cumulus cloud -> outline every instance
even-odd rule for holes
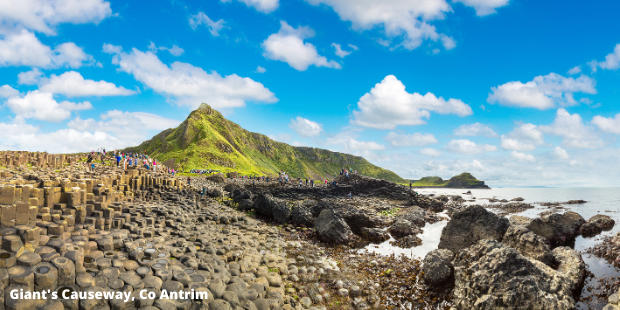
[[[419,125],[427,123],[423,118],[429,119],[431,111],[443,114],[455,114],[462,117],[473,114],[471,107],[458,99],[452,99],[446,100],[441,97],[437,97],[430,92],[424,95],[417,93],[408,93],[405,89],[405,85],[393,75],[389,75],[373,87],[370,92],[361,97],[358,103],[358,110],[353,110],[353,117],[351,123],[356,125],[379,129],[393,129],[398,125]]]
[[[174,62],[170,65],[165,64],[151,51],[143,52],[135,48],[130,52],[125,54],[119,46],[104,44],[103,51],[114,55],[113,63],[119,66],[119,70],[130,74],[139,81],[156,92],[166,96],[177,104],[191,108],[197,108],[202,102],[206,102],[215,108],[224,108],[243,107],[248,102],[257,102],[272,103],[278,100],[273,93],[262,84],[251,79],[232,74],[224,77],[215,71],[205,72],[202,68],[196,67],[188,63]]]
[[[544,144],[544,134],[537,125],[527,123],[529,124],[521,124],[511,132],[509,134],[501,136],[501,144],[502,148],[509,150],[522,151],[531,151]]]
[[[289,127],[295,131],[298,135],[305,137],[315,137],[320,135],[323,131],[322,125],[318,123],[298,116],[296,119],[292,119]]]
[[[19,91],[8,85],[4,85],[0,87],[0,98],[7,98],[17,96],[19,95]]]
[[[105,132],[97,131],[95,132],[79,131],[72,129],[63,129],[47,133],[41,133],[38,127],[27,124],[13,123],[15,124],[0,123],[0,149],[18,150],[25,151],[46,151],[52,153],[71,153],[91,151],[104,146],[109,149],[125,147],[129,145],[117,138]]]
[[[262,44],[264,51],[263,55],[267,58],[285,62],[298,71],[305,71],[309,66],[314,65],[318,67],[324,67],[340,69],[341,65],[337,62],[330,60],[323,56],[319,55],[314,45],[310,43],[304,42],[304,39],[310,38],[314,36],[314,32],[310,27],[304,26],[300,26],[297,28],[293,28],[284,21],[281,21],[281,27],[278,33],[271,34]]]
[[[408,134],[399,134],[395,132],[390,132],[383,138],[388,141],[395,146],[423,146],[431,144],[438,143],[437,139],[435,138],[433,134],[426,133],[424,134],[420,133]]]
[[[497,138],[498,134],[492,129],[488,126],[477,122],[473,124],[466,124],[460,126],[454,130],[454,134],[458,136],[481,136],[491,138]]]
[[[29,71],[21,72],[18,75],[18,84],[25,85],[33,85],[37,83],[43,75],[42,71],[38,68],[33,68],[33,69]]]
[[[526,154],[521,152],[513,151],[511,154],[511,156],[519,161],[522,161],[535,162],[535,157],[529,154]]]
[[[577,66],[572,68],[568,71],[569,76],[570,75],[573,75],[578,74],[582,72],[581,67],[582,66]]]
[[[154,42],[151,42],[148,48],[151,52],[155,53],[159,50],[163,50],[168,51],[171,55],[175,56],[179,56],[183,54],[185,50],[181,48],[176,45],[171,46],[173,47],[168,48],[164,46],[157,47]]]
[[[163,130],[176,127],[181,123],[181,121],[165,118],[154,114],[143,112],[127,112],[116,110],[112,110],[100,115],[100,121],[96,121],[91,118],[84,120],[78,117],[72,120],[68,124],[69,128],[81,131],[124,131],[128,129],[135,130]]]
[[[256,70],[257,73],[265,73],[267,71],[264,67],[260,66],[258,66]]]
[[[563,138],[562,146],[569,148],[590,148],[590,149],[602,147],[604,144],[601,138],[595,133],[593,128],[584,124],[580,115],[576,113],[572,115],[564,109],[560,107],[557,111],[556,117],[553,123],[547,126],[540,126],[540,130],[546,133],[558,136]]]
[[[567,78],[551,72],[549,75],[535,77],[533,81],[525,83],[518,81],[509,82],[505,84],[492,88],[487,100],[488,103],[497,104],[514,107],[525,107],[536,108],[542,110],[556,107],[556,103],[562,106],[568,106],[577,105],[578,103],[574,98],[574,93],[596,94],[595,82],[592,78],[583,75],[575,79],[571,77]]]
[[[601,116],[594,116],[591,122],[598,127],[600,131],[613,134],[620,135],[620,113],[615,115],[616,116],[612,118],[608,118]]]
[[[283,133],[279,133],[281,134],[273,135],[269,135],[269,139],[270,138],[273,140],[283,142],[287,142],[291,140],[292,139],[291,135]],[[298,141],[297,143],[299,143]]]
[[[441,151],[431,148],[424,148],[420,150],[420,154],[427,156],[434,157],[440,156],[442,153]]]
[[[4,67],[9,66],[25,66],[45,68],[56,68],[63,67],[78,68],[84,65],[95,65],[96,63],[91,55],[86,54],[83,49],[71,42],[63,43],[57,46],[53,50],[48,46],[42,44],[34,34],[26,30],[20,32],[7,35],[0,42],[0,66]]]
[[[411,1],[393,0],[368,0],[364,1],[354,0],[305,0],[311,4],[316,5],[323,4],[332,7],[342,20],[352,22],[353,28],[360,31],[372,29],[378,27],[382,29],[386,35],[385,44],[390,45],[392,40],[398,39],[398,45],[410,50],[414,49],[420,46],[424,40],[440,41],[446,49],[454,48],[454,40],[445,34],[438,33],[435,27],[429,23],[430,21],[444,19],[446,13],[451,11],[450,5],[444,0]]]
[[[80,103],[65,101],[59,103],[54,100],[52,94],[35,90],[36,91],[29,92],[23,97],[18,96],[9,98],[6,102],[6,105],[16,114],[18,119],[28,119],[32,118],[45,121],[54,122],[59,122],[70,117],[72,111],[88,110],[92,108],[92,105],[87,101]]]
[[[62,23],[82,24],[89,23],[97,24],[113,14],[108,1],[98,0],[56,0],[52,1],[46,0],[22,0],[20,1],[0,1],[0,32],[8,32],[21,29],[28,29],[50,35],[56,35],[56,26]]]
[[[614,49],[614,51],[606,56],[604,61],[599,62],[595,60],[589,63],[588,63],[593,71],[596,72],[598,68],[606,70],[616,70],[620,68],[620,44],[617,44]]]
[[[249,7],[253,7],[254,8],[258,11],[264,13],[270,13],[274,11],[278,8],[279,4],[279,0],[236,0],[245,4]],[[221,2],[230,2],[233,0],[221,0]]]
[[[190,16],[189,21],[190,26],[195,29],[199,26],[204,24],[205,26],[209,28],[210,33],[214,36],[219,36],[219,31],[226,26],[224,26],[225,22],[222,18],[217,21],[212,21],[205,13],[199,12],[198,14]]]
[[[39,91],[65,95],[68,97],[91,96],[123,96],[135,94],[136,91],[129,90],[122,87],[118,87],[114,84],[109,82],[84,79],[80,73],[75,71],[71,71],[63,73],[59,76],[53,75],[48,79],[43,79],[40,84]]]
[[[509,0],[454,0],[454,2],[460,2],[467,6],[474,8],[478,16],[484,16],[496,13],[496,9],[505,6],[509,3]]]
[[[370,141],[359,141],[355,139],[349,139],[344,142],[344,149],[347,151],[361,151],[380,150],[384,150],[385,148],[384,146],[378,143]]]
[[[557,158],[562,159],[568,159],[569,157],[567,151],[558,146],[556,146],[551,152],[552,155]]]
[[[341,45],[336,43],[332,43],[332,47],[336,48],[335,49],[335,54],[341,58],[343,58],[351,54],[352,52],[353,51],[348,51],[342,50],[342,49]],[[357,50],[357,47],[355,47],[354,50]],[[351,46],[350,44],[349,46]]]
[[[470,155],[474,154],[478,154],[482,153],[487,152],[497,151],[497,147],[487,144],[482,145],[466,139],[453,139],[443,148],[448,151],[453,153]]]

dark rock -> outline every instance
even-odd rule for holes
[[[593,216],[584,224],[580,228],[580,233],[584,236],[592,236],[596,235],[600,233],[604,230],[609,230],[615,225],[615,221],[606,215],[602,215],[598,214],[598,215]]]
[[[415,226],[409,221],[401,219],[393,223],[388,229],[389,233],[396,239],[411,235],[415,235],[421,232],[421,230]]]
[[[292,223],[297,226],[299,226],[303,225],[306,227],[313,227],[314,225],[314,218],[310,209],[305,205],[297,205],[293,207],[292,212]]]
[[[389,239],[389,234],[385,231],[379,228],[368,228],[364,227],[366,228],[362,228],[361,235],[361,237],[367,240],[372,242],[379,243],[383,242]]]
[[[406,220],[418,226],[419,227],[423,227],[425,224],[426,210],[423,209],[417,206],[413,206],[405,209],[402,209],[399,213],[398,218]]]
[[[458,309],[531,309],[535,310],[556,309],[574,309],[575,305],[572,292],[572,282],[563,274],[536,260],[530,259],[522,255],[518,251],[499,242],[488,240],[481,240],[469,248],[460,251],[453,261],[455,270],[454,306]]]
[[[217,173],[217,174],[212,175],[206,178],[209,180],[218,183],[224,183],[226,180],[225,176],[221,173]]]
[[[541,261],[547,265],[551,266],[553,262],[553,255],[549,246],[549,241],[545,238],[537,235],[522,226],[511,226],[503,236],[502,243],[517,250],[523,255],[527,257]]]
[[[288,203],[286,201],[274,198],[272,202],[272,215],[274,220],[278,223],[289,223],[291,219],[292,210]]]
[[[377,225],[377,220],[375,219],[365,212],[349,206],[338,208],[338,212],[346,222],[353,232],[359,235],[362,233],[362,228],[375,228]]]
[[[568,244],[571,241],[578,235],[580,227],[586,222],[579,214],[569,211],[562,214],[557,214],[557,213],[544,216],[540,218],[533,219],[527,226],[527,228],[537,234],[550,240],[552,247]]]
[[[253,203],[251,200],[247,199],[244,199],[237,201],[237,206],[238,204],[237,210],[242,211],[246,211],[252,209],[253,205]]]
[[[352,236],[352,232],[349,226],[341,216],[332,209],[328,209],[321,212],[321,213],[316,220],[315,227],[321,239],[326,242],[339,244],[346,243]]]
[[[509,226],[509,222],[506,218],[497,216],[493,213],[488,211],[481,206],[473,206],[466,209],[455,212],[447,225],[443,228],[438,249],[448,249],[454,252],[468,247],[479,240],[486,239],[501,241],[505,233]]]
[[[423,261],[423,277],[426,284],[434,286],[437,286],[451,280],[453,276],[453,267],[452,260],[454,255],[451,250],[443,249],[438,249],[430,252],[426,255]]]

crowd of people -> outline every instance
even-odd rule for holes
[[[101,148],[91,151],[87,156],[86,161],[92,171],[94,171],[97,161],[100,160],[102,166],[106,164],[106,160],[111,156],[119,169],[122,165],[123,170],[127,170],[129,168],[133,168],[141,166],[148,170],[151,170],[156,173],[162,173],[174,175],[177,173],[175,170],[164,165],[160,162],[148,155],[146,151],[142,152],[127,152],[127,153],[115,150],[107,154],[105,148]]]

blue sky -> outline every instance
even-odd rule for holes
[[[0,149],[63,152],[87,151],[101,147],[111,149],[136,145],[164,129],[176,126],[203,101],[209,104],[243,127],[289,144],[311,146],[360,155],[409,179],[435,174],[445,178],[467,171],[495,186],[615,186],[619,180],[618,160],[620,65],[620,25],[617,21],[618,1],[597,2],[506,0],[246,0],[168,1],[24,0],[0,2]]]

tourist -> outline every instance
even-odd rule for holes
[[[191,183],[191,179],[189,176],[187,180],[187,184],[189,187]]]
[[[118,154],[115,154],[115,158],[117,163],[117,168],[119,167],[121,158],[120,154],[116,155]]]

